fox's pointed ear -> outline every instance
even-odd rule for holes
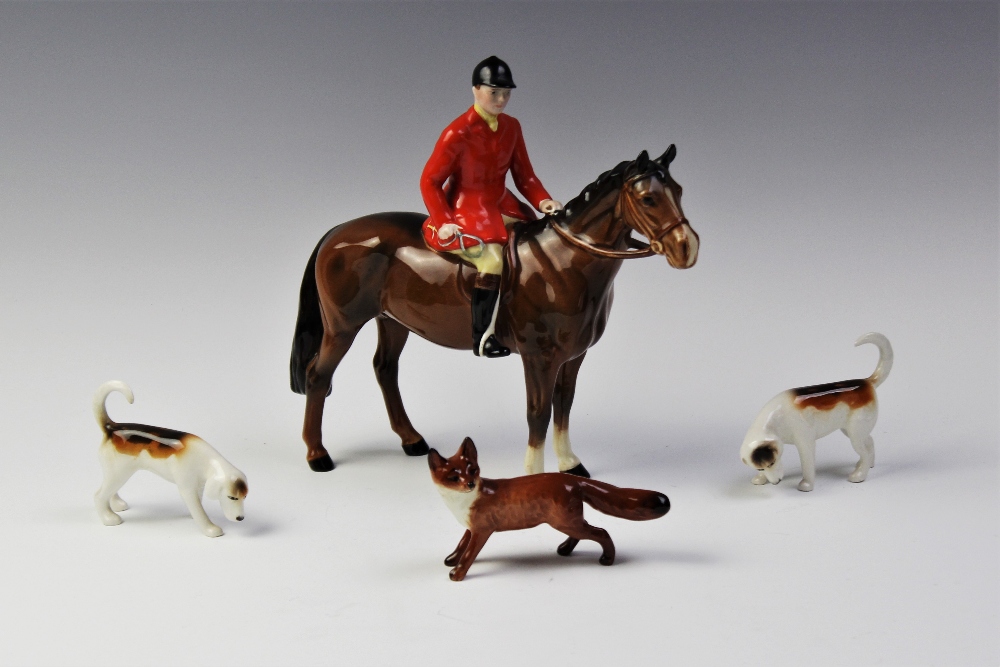
[[[433,470],[439,467],[445,460],[435,449],[431,448],[428,454],[428,464],[430,469]]]
[[[476,463],[478,454],[474,443],[472,439],[468,437],[466,437],[460,446],[459,453],[462,457]]]

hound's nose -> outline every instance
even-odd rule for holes
[[[235,519],[237,519],[237,521],[242,521],[244,520],[244,516],[239,516]]]

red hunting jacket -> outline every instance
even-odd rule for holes
[[[501,214],[520,219],[534,219],[535,215],[505,188],[507,171],[512,173],[515,186],[535,207],[550,196],[533,172],[524,143],[519,121],[502,113],[497,119],[499,128],[494,132],[474,108],[470,109],[452,122],[442,133],[422,173],[420,183],[421,193],[430,216],[423,226],[424,238],[431,248],[442,251],[459,249],[458,236],[452,236],[443,246],[435,231],[446,223],[456,223],[463,233],[478,237],[487,243],[505,243],[508,237]],[[467,238],[466,247],[477,244]]]

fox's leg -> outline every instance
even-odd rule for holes
[[[557,554],[565,556],[569,556],[580,540],[591,540],[597,542],[602,547],[603,553],[599,560],[602,565],[612,565],[615,557],[615,549],[612,539],[606,530],[591,525],[584,520],[582,514],[577,520],[570,523],[549,524],[556,529],[570,537],[558,547]]]
[[[449,576],[452,581],[460,581],[464,579],[468,570],[493,532],[484,532],[478,533],[470,531],[470,538],[466,547],[459,558],[457,566],[452,569]]]
[[[466,530],[463,536],[454,551],[443,561],[446,566],[455,566],[459,561],[462,554],[468,545],[471,537],[471,530]]]
[[[580,540],[573,537],[569,537],[562,543],[561,543],[557,549],[557,554],[565,557],[570,556]]]
[[[586,353],[564,363],[556,378],[553,397],[553,445],[558,461],[559,471],[590,478],[590,474],[572,450],[569,435],[569,416],[575,393],[577,377]]]

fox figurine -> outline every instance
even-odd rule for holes
[[[602,565],[613,565],[616,549],[607,531],[586,523],[583,514],[583,502],[603,513],[631,520],[648,520],[661,517],[669,511],[670,503],[666,495],[653,491],[619,488],[606,483],[563,473],[544,473],[509,479],[487,479],[480,476],[476,448],[471,438],[465,438],[456,454],[447,459],[431,448],[428,461],[433,481],[446,504],[466,530],[454,552],[445,559],[444,564],[452,567],[449,579],[460,582],[493,532],[531,528],[546,523],[569,537],[556,550],[560,556],[569,556],[582,538],[592,540],[601,545],[603,552],[599,560]]]

